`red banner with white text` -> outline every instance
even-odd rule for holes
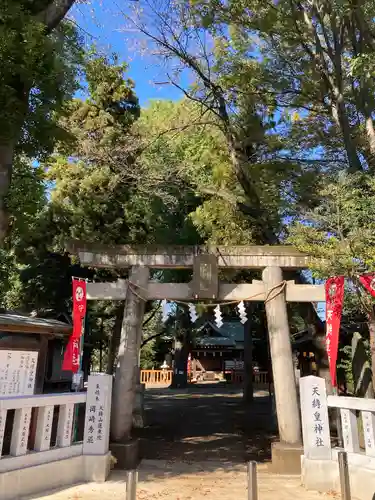
[[[336,368],[338,352],[339,336],[344,294],[344,276],[330,277],[326,282],[325,288],[326,294],[326,346],[329,363],[332,385],[335,388],[337,384],[336,377]]]
[[[372,274],[366,274],[359,277],[359,279],[361,283],[372,296],[375,297],[375,273],[370,273]]]
[[[86,311],[86,282],[81,280],[73,280],[73,331],[65,351],[62,369],[68,371],[75,373],[80,369],[80,345]]]
[[[86,282],[78,280],[73,280],[73,338],[80,338],[82,333],[83,323],[86,313]]]
[[[63,362],[62,369],[66,371],[71,371],[76,374],[80,368],[80,338],[75,338],[71,335],[64,353],[64,357]]]

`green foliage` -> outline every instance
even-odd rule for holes
[[[181,196],[181,187],[185,193],[183,233],[179,232],[179,238],[186,232],[186,236],[179,241],[194,244],[203,241],[221,244],[230,241],[234,243],[242,238],[243,243],[251,241],[251,228],[246,219],[238,210],[238,204],[241,197],[231,168],[229,156],[222,133],[216,128],[214,116],[201,117],[200,109],[185,99],[177,103],[155,101],[143,112],[137,125],[142,136],[149,137],[149,145],[145,150],[141,158],[149,170],[156,171],[162,175],[168,175],[166,181],[171,183],[169,189],[167,185],[163,186],[163,199],[172,202],[177,196]]]
[[[348,386],[352,388],[353,386],[352,358],[352,349],[350,345],[344,345],[339,348],[338,358],[337,365],[337,371],[339,379],[345,380]]]
[[[36,222],[39,215],[44,208],[47,202],[46,186],[45,186],[43,169],[39,166],[34,165],[25,157],[15,157],[13,172],[13,181],[8,204],[11,215],[11,223],[12,230],[10,238],[12,247],[21,244],[21,240],[34,231]]]
[[[47,200],[46,195],[42,169],[33,165],[26,157],[17,157],[14,162],[13,181],[9,195],[9,205],[11,212],[11,222],[12,231],[10,236],[6,242],[6,248],[1,251],[0,256],[0,268],[1,272],[0,287],[0,307],[11,308],[19,306],[17,298],[23,290],[22,284],[20,280],[20,273],[22,270],[19,266],[17,255],[24,250],[25,241],[32,237],[38,225],[38,219],[45,206]]]
[[[61,132],[58,126],[56,113],[78,88],[77,74],[82,63],[82,42],[73,26],[67,23],[60,25],[58,29],[48,36],[43,25],[34,14],[39,10],[35,2],[15,1],[5,0],[0,7],[0,64],[2,69],[0,76],[0,143],[13,142],[18,143],[18,150],[32,157],[39,157],[52,150],[55,138],[60,136]]]
[[[322,201],[319,207],[302,215],[297,223],[290,228],[289,242],[313,257],[312,267],[317,277],[322,277],[344,274],[345,276],[355,278],[356,274],[375,270],[375,185],[374,178],[366,174],[347,175],[342,173],[326,182],[322,187],[320,193]]]
[[[118,63],[116,56],[112,59],[99,55],[94,52],[85,60],[84,73],[87,84],[88,98],[83,100],[77,98],[72,100],[66,108],[67,118],[61,122],[74,139],[75,137],[77,149],[76,153],[80,156],[88,155],[93,152],[94,143],[101,154],[115,145],[124,145],[126,136],[135,120],[139,117],[140,110],[137,97],[134,92],[134,83],[126,77],[127,65]]]

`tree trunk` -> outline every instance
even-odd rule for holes
[[[138,359],[142,335],[142,327],[145,304],[145,301],[141,298],[143,291],[147,286],[149,275],[149,269],[145,267],[133,267],[128,280],[132,283],[132,288],[129,287],[126,302],[122,324],[117,367],[114,382],[111,421],[111,434],[114,441],[123,441],[129,439],[131,433],[133,421],[133,413],[135,402],[135,395],[138,373]],[[135,293],[131,290],[134,288]]]
[[[353,395],[356,397],[374,398],[374,393],[372,379],[372,373],[371,364],[370,364],[363,339],[359,332],[354,332],[352,339],[352,361],[351,368],[353,379]]]
[[[268,222],[268,213],[263,209],[261,201],[253,182],[248,171],[248,159],[241,146],[236,144],[235,138],[229,133],[227,135],[227,140],[232,166],[238,181],[242,188],[247,199],[251,201],[251,207],[244,204],[242,204],[239,208],[244,214],[252,218],[254,226],[254,236],[260,241],[270,244],[274,244],[278,241],[274,231],[270,228],[271,226]]]
[[[9,226],[9,216],[7,208],[7,197],[11,181],[14,150],[14,145],[10,140],[7,144],[0,144],[0,246],[2,246],[7,235]]]
[[[332,386],[328,358],[326,350],[325,331],[325,327],[323,322],[318,315],[312,303],[306,303],[298,303],[298,309],[302,317],[305,321],[308,329],[312,336],[312,340],[317,367],[317,375],[325,379],[328,394],[332,394]],[[306,281],[300,272],[293,271],[291,272],[284,272],[285,279],[294,279],[297,284],[305,284]]]
[[[115,362],[118,352],[119,345],[120,343],[122,324],[124,313],[125,305],[123,301],[117,305],[115,313],[115,320],[114,327],[112,335],[110,339],[110,343],[108,351],[107,374],[113,375],[115,370]]]
[[[353,140],[351,134],[351,129],[346,109],[344,100],[341,94],[336,97],[337,101],[335,106],[337,113],[338,121],[341,131],[349,165],[348,172],[357,172],[362,170],[362,166]]]
[[[174,342],[174,362],[173,373],[172,377],[171,388],[186,388],[188,383],[187,370],[188,356],[189,352],[189,348],[186,336],[185,332],[182,339],[176,338]]]
[[[253,399],[253,347],[251,327],[250,316],[250,309],[248,306],[247,313],[248,319],[244,326],[244,386],[243,395],[245,403],[251,403]]]
[[[373,164],[375,156],[375,132],[374,127],[373,120],[371,116],[367,116],[366,119],[366,129],[368,140],[371,157],[369,161],[367,161],[371,164]]]

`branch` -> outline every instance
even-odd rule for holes
[[[212,126],[216,127],[217,123],[210,121],[193,121],[193,122],[177,127],[173,127],[166,130],[162,131],[153,139],[141,148],[141,153],[149,148],[160,139],[164,136],[174,132],[176,133],[171,137],[172,141],[180,133],[192,127],[205,126]],[[196,119],[199,120],[200,117]]]
[[[68,12],[75,2],[75,0],[53,0],[47,7],[44,11],[43,11],[37,16],[37,20],[44,24],[46,28],[47,33],[51,33],[59,24],[64,18]]]
[[[160,300],[156,308],[154,308],[154,309],[148,318],[143,322],[142,327],[142,328],[146,326],[156,314],[160,308],[161,304],[161,302]]]
[[[207,195],[213,196],[217,198],[218,197],[229,203],[229,204],[233,206],[237,206],[238,202],[235,198],[230,192],[219,189],[204,187],[200,189],[198,189],[200,193]]]
[[[158,333],[153,335],[144,340],[141,345],[141,349],[148,343],[152,340],[165,334],[165,332],[160,332]]]

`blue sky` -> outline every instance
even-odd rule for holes
[[[157,58],[149,55],[142,55],[135,45],[137,38],[140,42],[138,34],[126,30],[127,21],[119,11],[118,4],[126,11],[131,2],[122,0],[93,0],[92,2],[75,5],[70,12],[70,16],[81,29],[81,33],[85,38],[87,45],[95,44],[100,50],[109,54],[116,52],[122,61],[129,63],[129,76],[134,80],[136,87],[136,92],[140,100],[141,105],[145,106],[150,99],[178,99],[182,97],[182,92],[172,85],[158,85],[158,83],[166,81],[166,75]]]

